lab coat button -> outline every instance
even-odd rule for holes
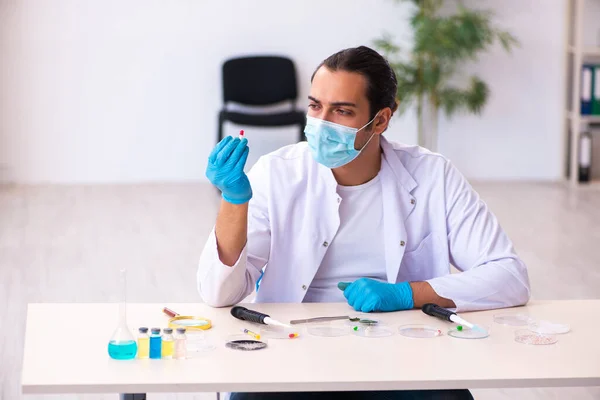
[[[302,285],[302,289],[305,290],[307,289],[306,285]]]
[[[416,203],[415,199],[411,199],[410,203],[413,205]]]
[[[322,247],[326,247],[330,244],[326,241],[324,241],[322,245],[324,246]]]
[[[405,241],[401,241],[400,244],[400,246],[405,246]]]

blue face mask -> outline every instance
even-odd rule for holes
[[[354,144],[357,132],[363,129],[371,123],[377,116],[360,128],[354,128],[307,116],[307,123],[304,132],[307,138],[308,144],[314,159],[319,163],[329,168],[337,168],[347,164],[355,159],[368,144],[375,134],[372,135],[364,146],[359,150],[355,149]]]

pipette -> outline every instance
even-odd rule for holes
[[[471,329],[485,331],[484,329],[478,326],[467,321],[460,317],[455,313],[451,311],[432,303],[427,303],[422,307],[422,311],[426,314],[432,316],[458,324],[463,325]]]
[[[238,319],[253,322],[262,324],[269,325],[279,326],[287,328],[291,328],[291,326],[273,319],[269,315],[265,314],[239,306],[236,306],[231,309],[231,315]]]

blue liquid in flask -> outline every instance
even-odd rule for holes
[[[108,343],[108,353],[110,357],[116,360],[126,360],[135,359],[137,352],[137,344],[127,325],[126,310],[126,270],[122,269],[120,272],[120,283],[121,301],[119,305],[119,323]]]
[[[129,340],[127,341],[118,342],[116,341],[110,341],[108,345],[108,352],[110,357],[117,360],[125,360],[134,359],[137,353],[137,343],[133,340]]]

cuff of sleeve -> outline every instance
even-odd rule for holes
[[[201,258],[198,279],[200,293],[206,303],[216,307],[228,305],[235,303],[240,295],[240,287],[244,286],[246,282],[246,270],[247,244],[244,248],[233,266],[229,266],[222,263],[219,257],[217,246],[216,236],[213,230],[210,234]]]
[[[456,307],[453,311],[458,312],[464,311],[464,309],[467,303],[457,298],[453,290],[444,284],[444,277],[438,277],[426,281],[432,288],[438,296],[451,300],[455,303]]]

